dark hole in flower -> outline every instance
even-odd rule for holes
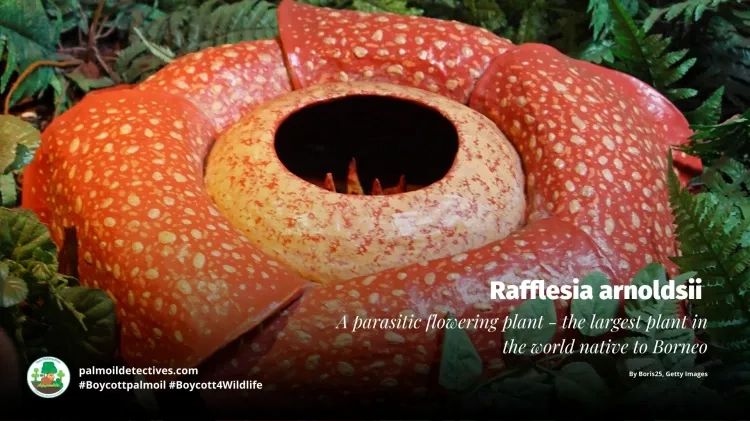
[[[361,95],[339,98],[307,106],[288,116],[276,131],[275,146],[278,157],[290,172],[307,181],[329,190],[351,194],[393,194],[421,189],[442,179],[453,165],[458,148],[458,135],[453,124],[436,110],[402,99],[371,95]]]
[[[79,278],[78,267],[78,247],[77,232],[75,227],[70,227],[64,229],[64,235],[63,244],[58,254],[58,259],[59,267],[58,272],[65,275]]]

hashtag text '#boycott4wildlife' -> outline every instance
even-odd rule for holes
[[[171,381],[162,380],[155,382],[147,382],[143,381],[129,382],[105,382],[83,381],[79,382],[79,389],[84,390],[104,391],[107,390],[123,390],[127,391],[138,390],[185,390],[189,391],[204,390],[262,390],[262,382],[245,380],[241,381],[237,380],[225,381],[201,382],[188,382],[175,380]]]

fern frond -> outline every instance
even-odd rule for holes
[[[597,64],[604,64],[602,63],[610,64],[614,62],[614,57],[612,53],[612,47],[614,46],[614,42],[610,40],[604,40],[598,41],[592,40],[587,43],[578,51],[570,55],[574,58]]]
[[[706,191],[721,195],[727,198],[737,201],[750,196],[750,170],[740,162],[728,157],[723,157],[705,171],[700,178]]]
[[[615,67],[619,70],[629,74],[651,85],[672,101],[690,98],[697,95],[697,91],[689,88],[677,88],[673,86],[676,82],[680,81],[695,64],[696,59],[692,58],[686,59],[687,50],[668,51],[672,39],[659,34],[647,35],[645,30],[637,27],[633,19],[627,11],[618,0],[608,0],[610,7],[613,24],[612,29],[615,39],[615,45],[612,52],[616,59]]]
[[[586,11],[591,15],[590,26],[593,31],[593,36],[594,40],[603,40],[611,31],[613,22],[611,16],[610,3],[606,0],[590,0]],[[640,4],[638,0],[625,0],[620,3],[631,17],[639,11]]]
[[[136,36],[131,36],[131,45],[120,55],[117,70],[123,80],[133,82],[145,79],[164,65],[166,55],[160,59],[153,51],[154,46],[158,47],[158,51],[169,52],[178,57],[210,47],[243,41],[272,38],[277,35],[276,7],[274,3],[263,0],[245,0],[234,3],[225,4],[217,0],[208,0],[197,6],[184,6],[168,14],[155,19],[141,30],[143,35],[152,45],[151,49],[144,45],[145,41]]]
[[[720,124],[714,125],[697,125],[693,127],[694,133],[690,140],[681,150],[687,153],[701,158],[705,166],[711,166],[722,157],[732,158],[747,166],[750,166],[750,110],[739,116],[736,116]]]
[[[514,43],[519,44],[530,42],[540,39],[541,33],[545,28],[546,10],[544,9],[545,1],[534,0],[529,2],[527,7],[522,11],[518,25],[511,38]]]
[[[750,297],[747,292],[750,287],[750,247],[746,247],[750,230],[750,221],[736,205],[735,195],[726,193],[739,188],[727,184],[736,184],[738,180],[727,181],[713,177],[713,185],[718,191],[705,191],[694,195],[682,188],[673,168],[672,156],[670,152],[668,163],[668,184],[671,208],[675,219],[677,240],[680,244],[681,256],[672,259],[683,272],[694,271],[704,280],[702,299],[694,302],[694,310],[700,317],[708,320],[707,331],[709,345],[725,352],[729,358],[747,358],[750,354]],[[728,163],[723,174],[731,174],[743,180],[748,177],[746,170],[740,171],[737,163]],[[748,198],[746,193],[739,193],[740,197]]]
[[[684,113],[689,122],[694,125],[713,125],[718,123],[721,117],[722,111],[722,102],[725,88],[722,86],[716,90],[697,108],[689,112]]]
[[[469,16],[471,16],[471,21],[470,23],[484,28],[494,32],[506,26],[507,24],[507,18],[497,1],[491,0],[467,0],[463,2],[468,11]]]
[[[741,33],[739,28],[722,16],[712,16],[701,29],[700,36],[700,42],[695,42],[692,48],[695,55],[701,58],[695,69],[696,77],[692,78],[691,82],[693,86],[700,86],[707,90],[715,90],[722,86],[725,86],[723,110],[726,116],[742,113],[750,108],[750,38],[745,34]]]
[[[737,3],[737,0],[687,0],[662,8],[654,9],[647,19],[650,22],[655,22],[662,19],[668,22],[672,22],[677,18],[682,16],[685,25],[689,25],[699,21],[707,10],[712,10],[718,8],[721,4],[733,2]]]

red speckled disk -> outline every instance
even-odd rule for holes
[[[219,133],[240,119],[244,114],[266,101],[292,90],[291,84],[279,43],[275,40],[261,40],[250,42],[243,42],[204,49],[196,53],[187,55],[168,65],[145,81],[137,86],[137,90],[164,92],[186,98],[194,104],[211,120]]]
[[[459,23],[421,17],[333,10],[290,1],[283,1],[279,6],[278,17],[281,42],[289,64],[293,84],[296,89],[322,83],[356,81],[388,82],[425,89],[466,104],[475,83],[495,57],[514,47],[510,41],[498,37],[487,30]]]
[[[285,95],[258,108],[219,138],[209,158],[206,171],[206,188],[223,215],[257,246],[309,279],[324,283],[333,283],[391,268],[457,254],[505,237],[523,224],[525,205],[523,173],[518,155],[505,137],[487,118],[465,106],[441,96],[413,88],[360,82],[319,85]],[[459,146],[453,165],[442,179],[420,190],[391,196],[352,196],[331,192],[300,179],[287,170],[279,159],[274,148],[275,131],[288,116],[305,107],[333,99],[359,95],[374,95],[415,102],[438,111],[454,125],[458,134]]]
[[[52,238],[60,246],[63,242],[65,228],[77,229],[80,278],[85,285],[101,288],[115,301],[118,320],[122,325],[121,352],[130,364],[137,366],[191,367],[257,325],[300,294],[306,282],[259,251],[221,216],[206,192],[202,181],[204,158],[216,135],[211,122],[189,101],[172,95],[151,91],[122,90],[103,93],[86,98],[73,110],[56,119],[43,134],[41,146],[33,162],[47,181],[41,188],[50,210],[49,221]]]
[[[592,238],[609,258],[621,279],[629,279],[646,263],[657,261],[669,263],[668,257],[676,253],[666,182],[666,157],[669,146],[685,140],[687,123],[681,115],[677,117],[664,108],[664,98],[653,94],[643,95],[643,85],[632,84],[620,74],[568,58],[547,45],[525,44],[501,56],[487,71],[490,76],[480,80],[470,102],[472,107],[489,116],[509,137],[521,154],[528,177],[531,220],[547,214],[572,222]],[[533,69],[525,64],[534,61]]]

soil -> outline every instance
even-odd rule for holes
[[[63,388],[59,386],[53,386],[41,387],[39,386],[40,382],[32,382],[32,383],[37,391],[44,394],[54,394],[58,392]]]

